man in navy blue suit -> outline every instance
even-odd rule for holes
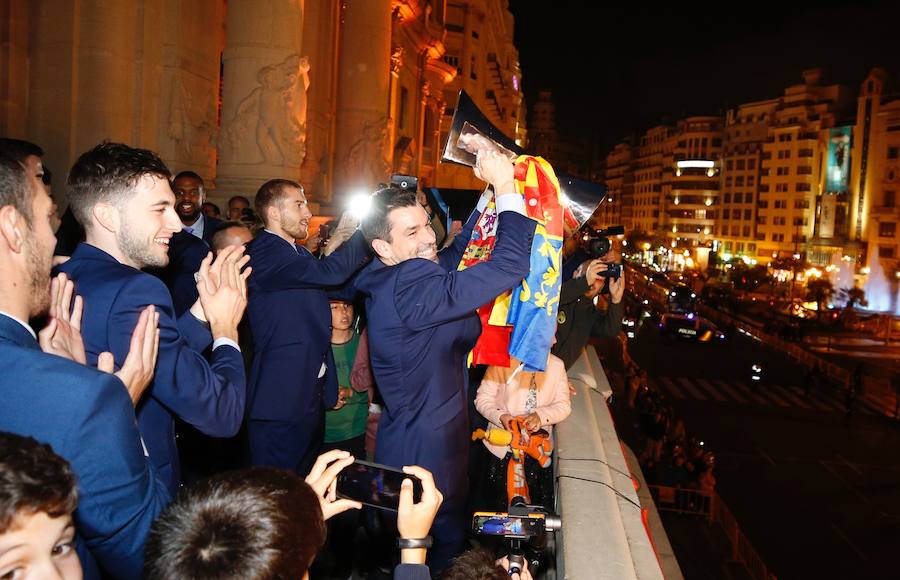
[[[203,180],[199,175],[191,171],[182,171],[172,181],[172,188],[176,196],[176,211],[184,228],[172,236],[169,245],[169,263],[163,268],[151,271],[164,282],[171,292],[176,316],[180,316],[196,302],[199,296],[193,274],[199,271],[201,263],[212,247],[212,238],[222,222],[217,219],[206,216],[200,211],[206,198]]]
[[[79,506],[75,514],[79,554],[87,580],[100,578],[97,562],[114,578],[139,578],[144,544],[152,523],[169,501],[169,495],[144,453],[128,391],[137,399],[152,377],[156,331],[155,317],[150,311],[142,312],[132,349],[116,376],[84,366],[84,348],[78,330],[80,303],[77,299],[74,312],[69,309],[72,293],[72,282],[54,283],[52,301],[49,293],[51,260],[56,242],[49,220],[51,201],[39,180],[0,148],[0,273],[0,369],[0,430],[33,437],[52,446],[54,451],[70,463],[78,479]],[[26,321],[50,308],[50,324],[40,334],[40,341]],[[103,356],[105,370],[111,370],[111,357]]]
[[[463,229],[450,246],[438,253],[428,216],[413,194],[390,188],[379,193],[374,212],[363,220],[362,229],[378,257],[359,276],[355,284],[366,296],[371,365],[385,404],[377,436],[375,461],[395,466],[417,464],[431,471],[445,500],[433,528],[435,546],[429,553],[432,571],[440,572],[463,547],[467,525],[465,510],[467,457],[470,440],[466,407],[466,358],[482,329],[475,310],[521,281],[528,274],[534,222],[526,217],[523,197],[516,193],[511,162],[496,151],[480,151],[475,173],[493,185],[499,211],[497,238],[490,260],[458,272],[457,267],[482,209],[488,204],[485,195]]]
[[[193,171],[182,171],[176,175],[172,181],[172,188],[176,196],[176,211],[183,225],[184,231],[204,241],[208,247],[212,248],[212,238],[218,227],[222,222],[218,219],[206,216],[202,213],[202,206],[206,199],[206,195],[204,183],[201,177]]]
[[[293,181],[277,179],[265,182],[256,194],[255,207],[266,228],[246,248],[255,266],[248,282],[250,298],[248,309],[255,354],[250,374],[247,429],[252,464],[292,469],[304,475],[310,469],[323,441],[325,404],[332,406],[336,403],[338,389],[331,346],[331,313],[326,289],[344,284],[370,257],[367,245],[358,231],[336,252],[321,260],[317,259],[302,245],[295,242],[307,237],[311,214],[301,185]]]
[[[77,219],[85,226],[86,239],[60,269],[73,279],[86,305],[82,331],[89,361],[93,363],[100,352],[111,351],[119,365],[128,349],[130,331],[142,309],[153,304],[159,314],[160,340],[156,374],[148,395],[138,408],[138,423],[152,461],[170,490],[175,491],[181,480],[174,429],[175,415],[209,436],[231,437],[238,431],[245,410],[245,372],[238,344],[237,326],[246,305],[246,291],[243,249],[234,247],[219,254],[214,263],[207,256],[198,273],[199,301],[180,317],[175,315],[169,291],[155,276],[142,272],[140,268],[166,266],[169,239],[182,228],[174,209],[175,199],[168,181],[169,171],[155,153],[114,143],[103,143],[80,157],[70,171],[67,186],[69,199]],[[211,363],[200,354],[212,343]]]

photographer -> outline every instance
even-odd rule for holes
[[[557,322],[556,342],[551,352],[563,361],[567,370],[571,367],[591,338],[609,338],[617,336],[620,331],[624,311],[623,298],[625,285],[624,272],[617,278],[607,278],[602,275],[615,260],[615,252],[611,251],[599,258],[583,262],[571,279],[562,284]],[[597,309],[595,301],[607,284],[609,289],[606,312]]]

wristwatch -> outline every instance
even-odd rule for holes
[[[397,545],[399,549],[419,549],[424,548],[426,549],[431,547],[433,543],[433,539],[430,535],[423,538],[397,538]]]

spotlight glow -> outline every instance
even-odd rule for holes
[[[347,207],[353,216],[360,220],[367,216],[371,209],[372,203],[372,195],[367,193],[354,193],[349,199]]]

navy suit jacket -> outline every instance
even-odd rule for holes
[[[439,264],[418,257],[390,267],[376,260],[360,274],[355,284],[366,295],[371,365],[385,405],[377,435],[376,462],[398,467],[415,464],[430,469],[444,497],[441,512],[462,509],[465,500],[466,464],[469,442],[466,390],[466,358],[482,329],[475,310],[517,284],[527,275],[530,265],[530,251],[536,222],[520,214],[507,211],[500,213],[496,243],[489,260],[461,271],[456,270],[479,214],[474,213],[453,243],[439,254]]]
[[[221,220],[203,215],[204,227],[202,237],[202,239],[210,249],[212,246],[212,238],[219,226],[223,223]]]
[[[144,454],[131,402],[124,385],[116,377],[53,355],[43,353],[30,333],[13,319],[0,314],[0,387],[0,430],[30,436],[49,445],[70,463],[78,481],[79,503],[75,516],[79,542],[79,553],[87,580],[98,578],[97,562],[114,578],[141,578],[144,544],[153,521],[169,502],[169,493]]]
[[[188,311],[176,319],[169,292],[159,279],[144,272],[120,263],[107,253],[86,243],[78,246],[70,259],[59,268],[75,282],[76,293],[84,298],[84,309],[81,329],[90,364],[95,364],[99,353],[106,351],[113,352],[117,369],[126,359],[132,333],[142,310],[152,303],[159,314],[160,343],[154,378],[138,409],[139,427],[152,461],[169,488],[174,491],[180,483],[180,477],[173,416],[177,416],[203,433],[215,437],[232,437],[239,429],[244,411],[246,391],[244,368],[240,352],[232,346],[223,345],[213,350],[210,363],[200,354],[213,342],[209,329]]]
[[[199,271],[202,260],[210,253],[210,247],[204,241],[183,230],[173,235],[169,245],[169,263],[165,268],[148,270],[153,274],[160,278],[170,291],[176,316],[180,316],[189,309],[199,298],[194,274]],[[207,219],[206,228],[210,225]]]
[[[302,245],[292,244],[271,232],[263,231],[247,247],[253,270],[248,280],[248,312],[253,338],[255,354],[250,374],[250,394],[247,417],[257,420],[297,421],[300,417],[317,411],[322,405],[322,393],[314,391],[323,360],[327,366],[324,405],[336,404],[338,387],[331,347],[331,317],[327,289],[344,284],[348,278],[368,261],[370,254],[362,234],[358,231],[333,254],[319,261]]]

